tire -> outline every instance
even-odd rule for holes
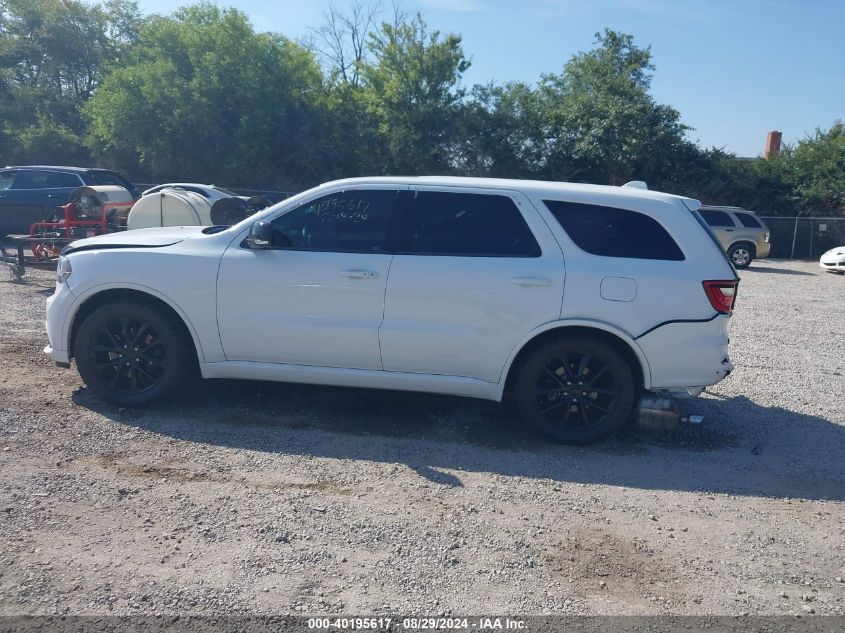
[[[193,346],[175,319],[147,303],[134,301],[116,301],[97,308],[82,323],[76,336],[74,350],[78,370],[85,384],[104,400],[125,407],[143,406],[172,394],[192,372]]]
[[[636,388],[632,367],[622,354],[605,342],[588,336],[562,336],[531,352],[519,368],[515,383],[514,396],[522,418],[560,443],[580,445],[589,444],[607,438],[624,426],[633,410]]]
[[[738,243],[731,246],[728,251],[727,254],[736,269],[744,269],[749,267],[754,257],[754,247],[747,243]]]

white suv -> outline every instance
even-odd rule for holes
[[[84,382],[104,399],[123,406],[142,405],[173,392],[197,365],[204,378],[240,378],[445,393],[495,400],[512,393],[524,418],[563,443],[586,443],[605,437],[623,425],[641,395],[648,390],[663,395],[689,391],[694,395],[729,374],[727,327],[739,280],[711,232],[696,211],[696,200],[634,188],[510,180],[429,177],[411,178],[386,177],[333,181],[288,199],[232,227],[175,227],[130,231],[81,240],[68,246],[59,262],[57,288],[47,304],[48,354],[62,366],[74,358]]]

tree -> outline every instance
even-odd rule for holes
[[[316,42],[315,48],[324,60],[330,86],[339,84],[355,87],[360,86],[360,71],[368,50],[367,40],[375,24],[379,9],[379,4],[373,1],[366,3],[361,0],[356,0],[351,7],[349,13],[341,13],[332,2],[323,14],[323,25],[314,31]]]
[[[649,92],[653,67],[649,48],[636,47],[632,36],[607,29],[595,35],[597,47],[590,51],[573,56],[565,65],[562,73],[545,75],[539,85],[541,114],[537,119],[546,121],[547,157],[544,176],[566,180],[619,184],[631,179],[660,179],[673,154],[684,149],[687,142],[684,137],[687,127],[680,123],[680,114],[670,106],[657,104]]]
[[[89,99],[101,79],[105,67],[114,62],[122,51],[131,45],[141,19],[136,3],[132,0],[110,0],[106,6],[71,0],[0,0],[0,125],[7,139],[4,145],[5,160],[26,159],[38,161],[63,160],[86,161],[87,153],[82,142],[86,125],[80,114],[81,105]]]
[[[420,174],[450,172],[455,166],[453,159],[464,91],[460,84],[461,76],[471,65],[463,53],[460,36],[451,34],[441,37],[439,31],[430,32],[418,13],[412,20],[396,19],[393,24],[383,23],[378,31],[370,34],[369,47],[374,60],[361,64],[361,72],[365,87],[364,99],[368,111],[377,123],[378,132],[384,140],[382,163],[379,170],[386,173],[403,173]]]
[[[789,187],[795,197],[798,208],[810,215],[845,215],[845,125],[838,120],[828,131],[817,129],[814,134],[792,146],[787,145],[778,156],[772,157],[767,162],[770,171],[775,178]]]
[[[129,170],[135,167],[152,178],[180,179],[236,183],[243,186],[299,188],[318,182],[325,171],[318,137],[324,117],[320,111],[321,73],[312,53],[300,45],[279,35],[255,32],[242,12],[204,4],[181,9],[171,17],[156,17],[141,27],[137,42],[121,64],[108,75],[86,109],[90,122],[90,145],[100,155]]]
[[[461,138],[465,140],[459,156],[460,171],[469,175],[496,177],[527,178],[536,177],[543,167],[546,156],[547,141],[544,136],[545,122],[541,116],[541,108],[538,102],[538,92],[520,81],[498,85],[492,83],[474,86],[470,100],[463,109]]]

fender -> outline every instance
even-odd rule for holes
[[[170,307],[184,322],[190,334],[201,363],[205,358],[202,346],[194,325],[181,308],[169,297],[157,290],[142,284],[130,282],[106,282],[89,287],[82,293],[73,292],[75,299],[69,311],[70,318],[65,319],[61,336],[68,350],[70,349],[70,336],[73,324],[80,308],[86,301],[95,295],[108,290],[132,290],[144,293],[159,299]]]
[[[569,327],[586,327],[604,331],[614,335],[622,340],[631,348],[639,362],[642,370],[643,380],[645,389],[649,389],[651,384],[650,366],[644,353],[633,337],[627,332],[612,324],[598,320],[584,319],[563,319],[546,323],[536,328],[522,338],[513,348],[503,368],[498,385],[498,400],[502,399],[505,387],[506,379],[516,356],[531,340],[547,331]]]

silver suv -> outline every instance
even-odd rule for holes
[[[741,269],[747,268],[751,263],[753,259],[768,257],[770,252],[770,230],[754,212],[739,207],[725,206],[704,206],[700,207],[699,212],[705,221],[711,228],[735,267]]]

